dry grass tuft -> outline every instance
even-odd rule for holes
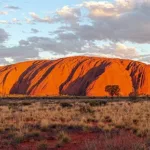
[[[58,137],[58,144],[57,142],[56,147],[60,147],[67,143],[68,143],[72,140],[71,139],[67,133],[63,131],[60,131],[57,137]]]

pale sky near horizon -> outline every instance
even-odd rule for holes
[[[139,60],[150,64],[150,0],[92,0],[94,1],[86,0],[57,0],[53,1],[47,0],[0,0],[0,65],[4,65],[33,59],[52,59],[69,56],[80,55],[85,55],[103,57],[108,57],[128,59]]]

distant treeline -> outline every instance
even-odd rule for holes
[[[13,100],[43,100],[41,99],[48,100],[62,100],[60,99],[64,100],[67,99],[65,100],[69,99],[68,100],[74,99],[72,100],[85,100],[89,99],[90,100],[94,99],[99,100],[106,100],[115,101],[130,100],[150,100],[150,96],[149,95],[143,96],[117,96],[112,98],[112,97],[105,96],[103,97],[87,96],[37,96],[21,95],[1,95],[0,98],[0,100],[8,100],[6,99]]]

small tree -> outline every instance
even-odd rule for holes
[[[120,87],[117,85],[108,85],[105,87],[105,91],[108,92],[111,97],[118,96],[119,96],[120,91]]]

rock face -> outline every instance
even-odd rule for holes
[[[119,85],[121,90],[120,94],[123,96],[128,96],[132,92],[134,88],[138,90],[140,94],[146,94],[146,95],[150,94],[150,66],[143,63],[138,62],[129,60],[113,59],[106,58],[88,57],[67,57],[69,58],[64,58],[56,60],[49,61],[45,60],[25,62],[7,66],[0,67],[0,94],[18,94],[37,95],[35,96],[44,95],[42,96],[49,95],[53,96],[60,95],[68,95],[105,96],[109,94],[105,92],[105,86],[113,84]]]

